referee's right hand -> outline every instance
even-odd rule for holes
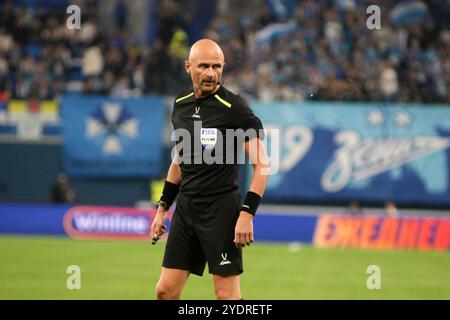
[[[165,232],[166,231],[165,220],[165,212],[164,208],[160,207],[158,207],[157,212],[155,216],[151,225],[150,234],[152,238],[152,244],[155,244],[161,237]]]

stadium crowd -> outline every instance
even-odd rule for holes
[[[424,12],[406,21],[397,21],[388,14],[398,1],[377,1],[381,6],[381,30],[369,30],[366,25],[368,1],[346,1],[355,5],[347,7],[338,7],[343,1],[320,1],[306,0],[298,2],[290,19],[281,19],[268,10],[256,13],[250,8],[241,15],[217,16],[206,35],[225,45],[226,55],[233,64],[227,64],[228,85],[234,84],[236,92],[240,89],[250,96],[266,101],[308,99],[358,101],[397,101],[419,103],[450,103],[450,3],[442,1],[428,1],[428,8],[423,4]],[[271,30],[278,29],[278,34],[274,30],[271,37],[266,36]]]
[[[241,13],[219,11],[203,35],[220,43],[227,58],[224,80],[226,86],[248,97],[265,101],[318,99],[327,100],[430,103],[450,103],[450,3],[438,0],[428,1],[422,18],[399,23],[388,14],[398,1],[379,1],[381,8],[381,30],[367,29],[366,1],[346,1],[353,5],[341,6],[342,1],[321,1],[305,0],[297,2],[288,16],[279,16],[268,6],[242,8]],[[81,30],[69,30],[65,25],[66,14],[65,9],[46,10],[41,8],[32,12],[25,7],[13,6],[11,1],[3,2],[0,13],[0,97],[45,99],[57,97],[67,91],[82,91],[87,94],[100,93],[123,97],[153,94],[172,95],[190,83],[183,66],[190,45],[195,39],[190,39],[188,28],[192,15],[186,15],[191,9],[188,1],[165,0],[158,3],[155,16],[159,24],[157,37],[150,45],[126,32],[127,6],[120,0],[115,11],[116,31],[100,30],[97,23],[98,11],[95,0],[85,2]]]

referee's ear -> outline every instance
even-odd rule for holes
[[[188,60],[185,60],[185,69],[188,74],[189,74],[191,73],[190,68],[190,64]]]

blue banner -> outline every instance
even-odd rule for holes
[[[116,99],[100,96],[66,96],[62,101],[63,134],[64,168],[71,176],[143,176],[147,177],[157,175],[161,169],[162,135],[164,109],[163,100],[159,98],[144,98]]]
[[[19,234],[42,235],[56,235],[63,236],[67,235],[63,226],[63,219],[66,212],[70,207],[69,205],[31,204],[26,204],[2,203],[0,206],[0,234]]]
[[[324,200],[344,202],[353,200],[381,202],[391,200],[406,204],[450,205],[450,108],[441,106],[425,107],[399,104],[385,107],[376,104],[358,103],[348,104],[336,103],[273,104],[254,103],[254,112],[262,119],[265,129],[279,129],[279,161],[272,159],[272,167],[276,166],[277,173],[271,176],[265,195],[266,199],[295,201],[304,200]],[[269,149],[274,147],[273,141],[268,141]]]

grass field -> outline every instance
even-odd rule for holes
[[[245,299],[450,299],[450,252],[389,251],[372,251],[341,249],[319,249],[303,246],[298,250],[290,250],[287,244],[255,244],[244,251],[245,272],[241,279],[242,292]],[[78,241],[67,238],[0,236],[0,299],[154,299],[153,289],[159,275],[164,243],[153,246],[147,243],[129,242]],[[206,269],[203,277],[191,276],[182,296],[183,299],[214,299],[212,280]],[[66,285],[67,275],[66,270],[69,265],[78,265],[81,269],[81,290],[67,290]],[[368,276],[366,272],[368,265],[378,265],[381,269],[381,289],[370,290],[365,286]]]

